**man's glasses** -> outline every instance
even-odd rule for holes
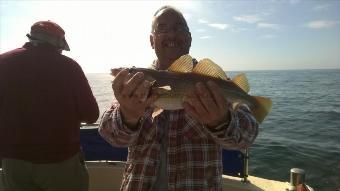
[[[168,25],[159,25],[158,27],[154,29],[154,33],[157,34],[167,34],[173,31],[175,33],[180,34],[184,33],[189,32],[189,28],[187,26],[183,25],[177,25],[173,27],[169,27]]]

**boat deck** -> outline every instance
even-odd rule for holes
[[[124,162],[86,162],[88,168],[90,179],[90,186],[89,191],[108,191],[119,190],[121,183],[122,179],[122,175],[124,167]],[[289,182],[283,182],[261,178],[253,176],[248,177],[249,182],[243,183],[241,178],[223,175],[223,183],[222,181],[224,191],[286,191],[289,186]],[[0,191],[4,191],[1,174],[2,169],[0,169]]]

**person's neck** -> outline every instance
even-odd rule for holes
[[[54,46],[47,43],[43,43],[31,42],[26,42],[24,45],[24,47],[32,49],[32,48],[34,49],[38,49],[45,52],[47,51],[50,52],[56,52],[61,54],[62,52],[62,50],[58,48],[54,47]]]
[[[158,70],[167,70],[173,62],[174,61],[166,60],[159,60],[159,59],[155,62],[157,62],[156,67]]]

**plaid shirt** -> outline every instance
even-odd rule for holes
[[[258,124],[249,111],[248,107],[242,105],[233,111],[229,105],[231,116],[231,120],[229,124],[221,124],[219,132],[213,132],[206,128],[201,124],[186,114],[185,115],[184,110],[165,111],[152,120],[152,109],[148,109],[139,124],[138,130],[132,131],[123,124],[118,102],[114,102],[111,108],[104,113],[101,121],[99,132],[104,139],[113,146],[120,147],[128,147],[128,156],[123,176],[121,190],[126,191],[142,191],[151,190],[152,186],[156,179],[160,159],[161,139],[167,138],[167,162],[168,186],[169,190],[192,191],[210,190],[215,191],[222,191],[222,148],[233,149],[239,149],[247,147],[253,142],[258,133]],[[167,125],[168,133],[164,138],[163,125]]]

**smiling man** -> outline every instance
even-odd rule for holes
[[[222,148],[244,148],[249,146],[256,138],[258,131],[258,124],[246,106],[240,105],[235,108],[223,97],[219,88],[214,82],[198,82],[195,88],[189,89],[186,93],[191,99],[190,103],[183,103],[184,110],[165,111],[153,118],[152,114],[154,109],[149,106],[157,99],[157,95],[151,95],[146,99],[141,100],[140,95],[149,94],[151,83],[144,79],[144,74],[140,72],[132,74],[127,70],[122,70],[116,76],[112,85],[115,99],[110,109],[105,112],[101,121],[99,132],[103,138],[113,146],[124,147],[129,147],[129,152],[121,186],[121,190],[141,191],[148,190],[156,191],[175,190],[195,191],[200,190],[222,190]],[[154,16],[150,38],[150,43],[158,58],[153,65],[155,70],[165,70],[177,59],[183,55],[188,54],[191,46],[191,34],[182,13],[170,6],[164,6],[157,11]]]
[[[191,44],[191,34],[187,25],[186,21],[181,13],[175,10],[170,11],[169,9],[165,8],[161,9],[155,13],[153,22],[152,23],[152,33],[150,36],[150,40],[152,48],[154,49],[158,59],[157,62],[157,68],[162,70],[166,69],[178,58],[183,55],[188,54]]]

